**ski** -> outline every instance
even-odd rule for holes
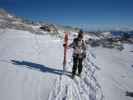
[[[65,34],[64,39],[64,45],[63,43],[64,49],[64,55],[63,66],[63,70],[65,73],[65,69],[67,61],[67,52],[68,40],[68,33],[67,32],[63,33]]]

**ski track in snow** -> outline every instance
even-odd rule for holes
[[[56,80],[54,89],[53,89],[49,95],[49,100],[104,100],[103,92],[102,91],[101,87],[98,82],[95,75],[95,71],[101,69],[95,65],[93,61],[94,61],[95,57],[91,52],[88,53],[90,53],[87,57],[84,62],[84,65],[82,74],[84,74],[83,77],[80,78],[77,76],[76,75],[74,79],[71,79],[67,72],[64,72],[67,74],[60,75]]]

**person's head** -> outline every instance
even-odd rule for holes
[[[83,37],[83,30],[80,30],[78,33],[78,39],[82,39]]]

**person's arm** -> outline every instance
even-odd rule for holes
[[[70,48],[73,48],[74,43],[73,42],[67,46]]]
[[[83,50],[86,51],[87,47],[87,46],[84,40],[83,41]]]
[[[69,49],[74,47],[74,42],[70,43],[67,47]],[[63,47],[67,45],[65,44],[64,42]]]
[[[75,44],[75,40],[74,38],[73,42],[68,45],[68,48],[74,48]]]

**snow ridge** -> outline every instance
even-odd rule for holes
[[[95,57],[93,53],[92,52],[88,52],[87,56],[84,62],[84,66],[82,74],[83,74],[81,78],[80,78],[77,76],[76,75],[74,79],[71,79],[70,76],[71,74],[67,72],[66,73],[59,76],[56,80],[54,88],[49,95],[49,99],[47,100],[104,100],[104,97],[101,87],[96,78],[95,72],[98,70],[100,70],[100,68],[96,66],[94,60],[95,62]]]

